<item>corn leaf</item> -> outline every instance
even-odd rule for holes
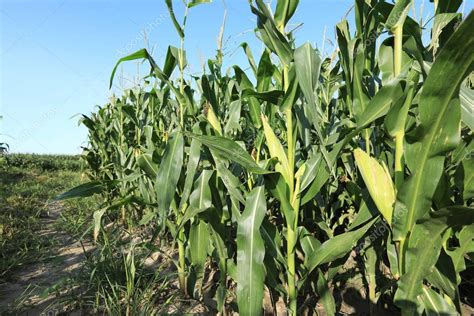
[[[408,13],[409,8],[412,1],[410,0],[398,0],[400,1],[396,1],[395,5],[392,9],[386,21],[385,26],[387,29],[392,30],[397,26],[402,25]]]
[[[187,3],[188,8],[191,8],[198,5],[207,3],[211,3],[213,1],[211,0],[192,0]]]
[[[189,198],[190,207],[196,209],[203,209],[211,207],[212,204],[211,189],[209,185],[210,178],[213,172],[212,170],[203,170],[201,174],[194,184],[195,190],[191,194]]]
[[[101,226],[101,220],[106,210],[106,208],[102,208],[102,209],[95,211],[93,214],[94,227],[93,232],[93,240],[96,241],[98,241],[97,240]]]
[[[249,105],[250,111],[250,116],[254,124],[257,128],[261,128],[261,122],[260,117],[261,113],[259,100],[253,96],[248,96],[247,99]],[[253,89],[253,85],[243,70],[237,66],[233,67],[235,74],[235,76],[240,87],[242,94],[245,89]]]
[[[186,170],[186,174],[185,183],[183,189],[179,206],[179,210],[182,210],[185,204],[187,203],[192,187],[198,164],[199,164],[200,159],[201,145],[199,141],[192,139],[191,144],[189,148],[188,159]]]
[[[284,149],[282,145],[279,140],[274,133],[272,127],[268,123],[266,117],[262,115],[261,119],[263,124],[266,140],[266,144],[269,150],[271,158],[277,158],[278,162],[275,167],[276,171],[282,174],[286,182],[290,187],[293,180],[290,176],[289,170],[290,170],[288,159]]]
[[[472,130],[474,130],[474,90],[465,86],[462,86],[460,90],[461,112],[461,118],[464,123]]]
[[[240,146],[234,141],[230,139],[221,136],[195,135],[188,135],[197,140],[214,151],[214,152],[218,154],[223,158],[228,159],[240,165],[247,170],[254,173],[259,174],[265,174],[270,172],[258,166],[256,162],[252,158],[248,152]]]
[[[133,53],[118,60],[112,71],[110,79],[109,88],[111,88],[113,83],[113,79],[116,71],[118,67],[122,62],[126,61],[130,61],[140,59],[147,59],[149,62],[152,69],[157,71],[164,76],[163,72],[159,68],[152,57],[148,52],[146,49],[142,49]]]
[[[67,191],[67,192],[63,193],[57,197],[56,196],[56,200],[64,200],[73,198],[86,197],[92,196],[92,195],[101,193],[106,190],[106,187],[103,182],[99,181],[90,181],[92,182],[85,183],[78,186]]]
[[[299,3],[299,0],[278,0],[274,16],[274,19],[276,24],[279,29],[283,29],[295,12],[297,7]]]
[[[444,315],[457,315],[458,313],[454,304],[451,299],[444,297],[432,289],[426,286],[423,286],[423,292],[420,298],[422,302],[427,316]]]
[[[398,283],[398,288],[395,295],[395,303],[401,308],[407,311],[407,314],[414,313],[416,308],[417,296],[422,293],[422,288],[423,280],[431,272],[437,261],[444,241],[443,233],[450,227],[457,227],[465,225],[470,225],[474,223],[474,211],[472,208],[460,207],[450,207],[442,210],[430,213],[428,217],[421,220],[415,225],[410,236],[408,248],[405,253],[406,257],[405,267],[407,267],[407,272],[403,274]]]
[[[251,5],[251,10],[257,17],[257,26],[262,39],[266,46],[280,58],[282,62],[286,65],[290,65],[292,58],[293,53],[289,42],[276,26],[272,16],[266,4],[261,0],[257,0],[256,2],[258,9]]]
[[[451,37],[440,52],[430,71],[421,93],[419,108],[421,125],[419,129],[419,137],[416,142],[408,146],[407,155],[411,155],[416,163],[417,167],[401,188],[397,195],[397,201],[395,205],[395,215],[398,220],[393,222],[394,240],[402,240],[412,228],[416,221],[429,211],[432,198],[444,167],[445,153],[451,150],[460,142],[460,116],[459,93],[460,85],[467,73],[472,70],[474,58],[474,37],[468,35],[474,27],[474,16],[472,12]]]
[[[450,297],[456,297],[457,293],[457,288],[456,273],[455,269],[454,264],[451,257],[447,255],[444,251],[441,251],[441,254],[437,262],[435,267],[433,268],[433,272],[426,276],[426,280],[437,288],[441,290]]]
[[[313,48],[310,43],[306,43],[296,49],[294,53],[295,68],[296,72],[296,77],[303,92],[305,97],[310,104],[312,109],[317,113],[319,112],[318,105],[316,101],[315,90],[318,83],[322,60],[319,52]]]
[[[156,165],[152,160],[152,156],[148,154],[141,154],[141,155],[137,157],[137,164],[140,168],[140,169],[144,171],[147,176],[151,178],[156,178],[158,170],[158,169]]]
[[[190,254],[191,263],[195,268],[198,274],[198,277],[201,277],[204,270],[205,261],[206,262],[210,239],[210,235],[207,223],[201,220],[197,220],[196,222],[192,224],[189,232]]]
[[[240,45],[243,49],[246,55],[250,65],[252,69],[255,76],[257,76],[257,66],[255,62],[255,60],[249,46],[246,42],[245,42]]]
[[[357,230],[349,231],[333,237],[328,240],[321,245],[316,252],[313,253],[308,259],[307,268],[309,273],[317,267],[322,264],[330,262],[342,257],[352,250],[352,248],[356,246],[358,240],[362,238],[366,233],[374,224],[378,218],[378,217],[368,222]]]
[[[263,263],[265,253],[265,249],[263,239],[260,233],[260,227],[264,218],[266,213],[265,190],[263,184],[253,189],[249,194],[246,201],[246,206],[239,221],[237,231],[237,300],[240,314],[245,315],[260,315],[262,312],[262,305],[264,289],[265,271]]]
[[[167,145],[157,174],[155,187],[159,212],[162,220],[166,219],[166,212],[169,210],[171,202],[175,194],[182,167],[183,163],[184,140],[182,134],[176,131],[171,137]]]
[[[259,100],[262,101],[267,101],[274,104],[278,104],[282,98],[284,94],[284,92],[280,90],[273,90],[262,92],[258,92],[252,89],[246,89],[242,91],[242,98],[254,97]]]
[[[168,10],[174,26],[177,31],[180,38],[184,38],[185,36],[184,32],[181,26],[177,20],[173,9],[173,5],[172,0],[165,0]]]
[[[260,59],[257,71],[257,90],[259,93],[270,90],[270,87],[275,66],[272,64],[268,50],[264,50]]]
[[[318,294],[321,298],[322,304],[326,313],[326,315],[335,315],[336,313],[336,305],[334,297],[328,285],[328,281],[325,278],[322,271],[319,268],[318,272],[317,287]]]

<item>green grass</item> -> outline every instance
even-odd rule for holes
[[[61,240],[43,232],[65,233],[90,245],[92,244],[92,221],[93,212],[101,207],[98,196],[82,199],[72,199],[58,203],[55,199],[58,195],[85,181],[79,167],[80,163],[78,156],[63,156],[14,154],[4,157],[0,163],[0,285],[15,282],[15,275],[23,269],[41,263],[61,264],[61,260],[57,255],[59,247],[63,247]],[[64,279],[60,279],[57,284],[43,290],[45,296],[60,292],[69,293],[56,296],[56,303],[93,312],[119,314],[126,308],[128,313],[142,311],[152,312],[156,306],[165,307],[167,298],[157,294],[169,289],[168,282],[169,273],[162,273],[168,265],[161,265],[153,269],[146,268],[144,259],[149,255],[150,245],[123,242],[115,237],[103,242],[95,243],[92,251],[85,256],[79,273]],[[26,311],[33,306],[28,305],[28,297],[38,285],[33,280],[23,294],[17,299],[9,312]],[[52,215],[52,208],[60,207],[60,213]],[[116,249],[124,249],[123,253]],[[77,289],[71,292],[72,287]]]
[[[82,165],[80,159],[78,155],[52,155],[30,154],[9,154],[3,156],[4,164],[10,167],[17,167],[23,170],[52,171],[74,171],[78,172],[82,169]],[[1,159],[0,164],[1,166]]]
[[[81,174],[78,169],[80,165],[78,157],[64,156],[56,156],[24,155],[16,154],[7,156],[0,167],[0,281],[6,279],[10,272],[30,263],[45,260],[48,256],[48,250],[55,246],[56,240],[38,234],[44,227],[43,219],[47,218],[49,206],[56,196],[71,186],[78,185],[81,181]],[[75,207],[75,202],[64,203],[69,215]],[[76,222],[80,220],[76,218]]]

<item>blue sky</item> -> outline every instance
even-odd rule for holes
[[[113,90],[108,89],[109,76],[116,61],[121,57],[147,46],[161,65],[168,45],[179,46],[179,39],[167,13],[163,0],[0,0],[1,39],[0,52],[0,87],[1,101],[0,142],[6,141],[13,152],[58,153],[76,154],[81,152],[80,146],[85,145],[87,133],[85,127],[77,125],[78,113],[91,113],[96,105],[103,105],[112,93],[132,84],[147,68],[132,62],[119,69],[119,77]],[[190,9],[187,25],[185,46],[191,72],[200,72],[201,61],[215,55],[216,40],[223,17],[224,7],[221,0],[215,0],[211,3]],[[342,18],[352,5],[352,0],[300,0],[300,5],[291,24],[305,23],[297,31],[297,44],[309,41],[322,48],[324,29],[328,39],[334,40],[334,26]],[[253,32],[256,22],[248,7],[247,0],[226,0],[228,12],[225,37],[225,63],[247,65],[245,56],[238,46],[244,41],[249,43],[257,59],[262,46],[256,39]],[[432,15],[432,5],[426,0],[423,16]],[[467,0],[464,10],[465,14],[474,7],[474,0]],[[181,12],[180,1],[175,1],[178,18]],[[333,49],[325,42],[326,51]]]

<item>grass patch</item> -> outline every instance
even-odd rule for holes
[[[50,238],[44,230],[49,218],[49,210],[51,203],[57,195],[74,185],[78,185],[81,181],[81,174],[76,167],[80,165],[78,157],[49,156],[29,155],[15,155],[7,155],[0,168],[0,280],[7,279],[9,272],[27,264],[44,260],[48,257],[49,250],[57,244],[54,238]],[[72,202],[65,204],[65,208],[74,206]],[[33,158],[39,158],[37,163]]]

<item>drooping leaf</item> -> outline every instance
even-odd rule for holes
[[[274,104],[278,104],[283,96],[284,95],[283,91],[279,90],[273,90],[261,92],[258,92],[252,89],[246,89],[242,91],[242,96],[243,98],[254,97],[259,100],[262,101],[267,101]]]
[[[189,9],[190,8],[191,8],[200,4],[209,3],[213,2],[211,1],[213,0],[192,0],[190,1],[189,1],[187,5]]]
[[[245,42],[240,45],[243,49],[248,59],[250,65],[252,69],[255,76],[257,76],[257,66],[255,62],[255,60],[249,46],[246,42]]]
[[[239,187],[240,183],[239,179],[225,166],[221,158],[218,156],[214,157],[216,164],[216,168],[220,178],[229,192],[229,194],[243,204],[245,204],[245,200],[241,192],[238,187]]]
[[[356,246],[358,240],[362,238],[369,229],[371,228],[378,218],[375,218],[370,221],[358,229],[357,230],[349,231],[333,237],[326,241],[319,247],[317,251],[310,256],[307,263],[308,273],[310,272],[320,265],[326,263],[330,262],[342,257],[352,250],[352,248]]]
[[[177,20],[173,9],[173,5],[172,0],[165,0],[168,10],[174,26],[177,31],[179,36],[183,39],[185,36],[184,32],[181,26]]]
[[[78,186],[72,189],[71,189],[57,197],[56,200],[64,200],[74,198],[80,198],[92,196],[92,195],[102,193],[106,188],[106,187],[103,182],[97,181],[90,181],[92,182],[85,183]]]
[[[292,50],[289,42],[277,27],[269,10],[264,2],[260,0],[256,1],[258,8],[251,6],[252,13],[254,13],[257,17],[257,26],[259,30],[262,40],[268,48],[276,54],[282,61],[285,65],[290,65],[292,58]]]
[[[140,59],[147,59],[149,62],[152,69],[155,70],[155,69],[162,73],[162,72],[157,65],[152,57],[148,52],[146,49],[141,49],[127,56],[120,58],[114,67],[110,78],[109,88],[111,88],[113,83],[113,79],[116,71],[118,67],[122,62]]]
[[[258,174],[264,174],[269,172],[257,165],[248,152],[232,140],[221,136],[195,135],[190,135],[190,137],[196,139],[204,145],[215,151],[217,153],[223,158],[228,159],[237,163],[249,171]]]
[[[357,130],[359,131],[368,126],[377,119],[385,115],[389,111],[390,107],[398,101],[403,95],[403,91],[401,87],[401,83],[399,79],[394,79],[382,87],[379,91],[368,103],[365,109],[360,116],[357,121]]]

